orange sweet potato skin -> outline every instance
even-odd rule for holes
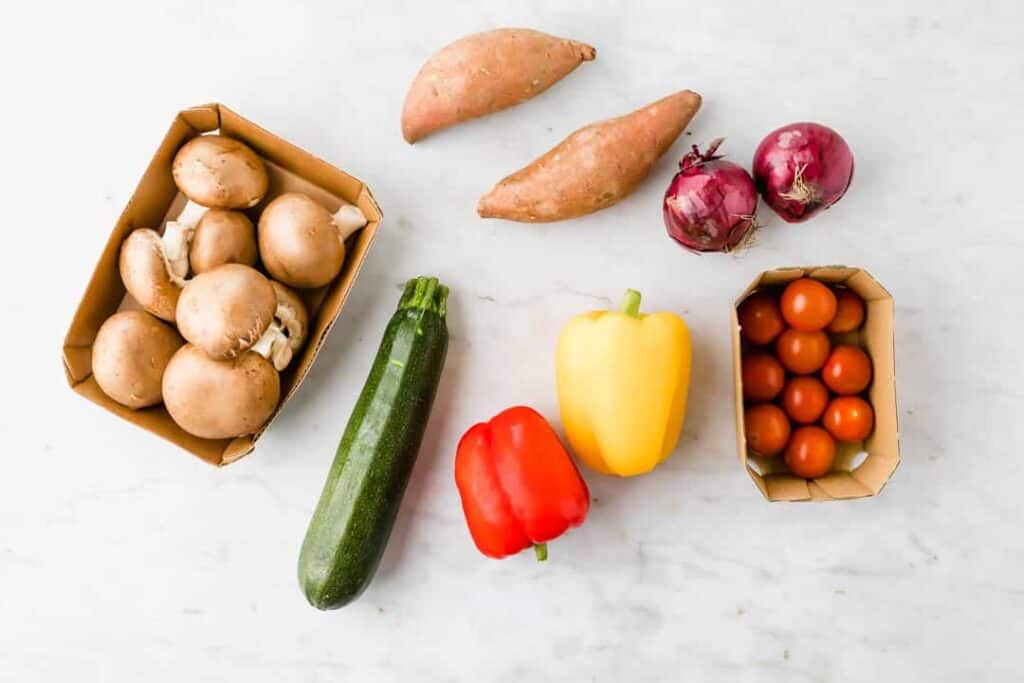
[[[402,135],[411,144],[431,133],[454,124],[508,108],[536,96],[573,71],[580,63],[594,59],[596,52],[592,46],[529,29],[499,29],[467,36],[443,48],[428,59],[414,80],[406,97],[402,115]]]
[[[579,129],[534,162],[502,180],[480,199],[477,210],[480,217],[494,217],[523,222],[549,222],[577,217],[612,206],[632,192],[648,175],[656,162],[679,136],[699,109],[702,97],[689,90],[673,94],[624,116],[595,123]]]

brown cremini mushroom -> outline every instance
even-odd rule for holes
[[[277,307],[277,296],[269,280],[254,268],[239,264],[224,264],[197,276],[187,282],[178,300],[176,318],[179,330],[184,338],[216,359],[234,358],[257,342],[271,324]]]
[[[172,174],[175,182],[181,192],[192,201],[210,208],[238,209],[252,207],[259,203],[268,189],[268,176],[264,163],[250,148],[238,140],[220,135],[203,135],[191,139],[177,152],[172,165]]]
[[[222,361],[210,358],[204,351],[191,344],[186,344],[172,357],[164,373],[162,387],[165,406],[173,419],[182,429],[198,437],[212,439],[232,438],[254,433],[264,425],[273,413],[280,399],[280,377],[270,362],[256,353],[244,352],[236,358]]]
[[[175,264],[169,260],[162,237],[154,229],[140,228],[131,232],[122,244],[119,259],[119,269],[124,286],[131,296],[147,311],[166,321],[174,322],[176,308],[187,271],[187,258],[185,262],[185,273],[180,274],[180,260]]]
[[[258,223],[258,240],[260,255],[267,271],[273,278],[293,287],[312,288],[324,286],[337,276],[342,267],[346,252],[345,241],[353,232],[366,225],[366,218],[358,208],[346,203],[334,214],[303,193],[284,193],[265,206]]]
[[[229,263],[238,263],[252,267],[257,261],[257,247],[254,226],[247,216],[239,211],[219,209],[210,209],[199,220],[192,235],[188,258],[192,273],[200,274],[211,270],[217,266]]]
[[[164,371],[171,358],[184,342],[174,329],[144,311],[133,310],[116,313],[107,319],[100,328],[92,348],[92,373],[101,390],[115,401],[132,409],[137,409],[159,404],[162,399],[161,388]]]

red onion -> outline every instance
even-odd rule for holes
[[[666,192],[663,203],[663,217],[669,235],[685,247],[696,252],[727,252],[741,243],[755,225],[754,215],[757,203],[757,192],[751,176],[739,165],[721,159],[715,152],[724,139],[719,138],[711,142],[706,152],[702,154],[696,145],[680,162],[680,171],[675,175]]]
[[[853,156],[845,140],[834,130],[816,123],[803,122],[788,125],[774,131],[764,138],[754,154],[753,171],[758,190],[770,207],[786,221],[793,223],[804,221],[835,203],[844,195],[852,179],[854,167]]]

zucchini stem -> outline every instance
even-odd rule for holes
[[[449,289],[438,281],[436,277],[418,277],[407,282],[398,306],[398,310],[411,309],[418,309],[437,313],[440,317],[445,317],[447,308],[446,306]]]

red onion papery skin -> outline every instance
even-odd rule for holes
[[[791,223],[801,222],[828,208],[842,198],[850,184],[854,169],[853,155],[844,139],[834,130],[816,123],[802,122],[781,127],[765,137],[756,150],[752,167],[757,187],[763,198],[782,219]]]
[[[675,175],[666,192],[663,203],[663,217],[668,234],[683,246],[695,252],[727,252],[741,243],[755,225],[754,215],[757,203],[757,192],[753,180],[746,170],[734,163],[722,160],[715,152],[723,140],[719,138],[711,142],[706,152],[702,154],[696,145],[680,162],[680,171]]]

